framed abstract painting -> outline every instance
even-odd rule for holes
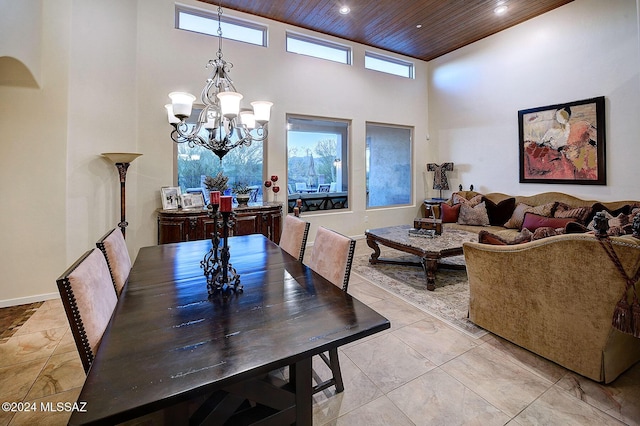
[[[606,185],[605,132],[605,97],[596,98],[518,111],[520,182],[526,183]]]

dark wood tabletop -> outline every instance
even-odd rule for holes
[[[262,235],[249,235],[229,238],[232,265],[240,275],[244,292],[225,300],[208,298],[206,281],[199,263],[211,246],[211,240],[206,240],[147,247],[141,249],[105,334],[78,400],[86,403],[86,412],[73,412],[69,424],[111,424],[134,418],[247,380],[284,366],[299,366],[298,373],[293,375],[298,385],[311,386],[311,356],[356,340],[391,327],[388,320],[304,266]],[[311,392],[298,389],[296,397],[297,424],[311,424]]]

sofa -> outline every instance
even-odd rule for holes
[[[599,238],[583,223],[570,222],[577,228],[575,233],[566,233],[563,228],[550,229],[559,233],[542,238],[517,241],[524,230],[497,225],[481,226],[445,222],[444,227],[463,229],[481,234],[504,235],[497,240],[508,241],[503,244],[490,244],[478,242],[465,243],[463,247],[469,282],[470,296],[469,319],[480,327],[579,374],[599,382],[610,383],[631,366],[640,360],[640,339],[611,327],[614,310],[625,290],[626,282],[605,251]],[[563,193],[549,192],[527,197],[510,197],[504,194],[486,194],[483,199],[496,203],[509,198],[515,198],[515,204],[523,203],[532,206],[539,206],[551,203],[562,203],[571,207],[590,206],[607,211],[612,223],[624,214],[614,214],[621,210],[638,213],[637,202],[626,201],[603,203],[582,200]],[[640,266],[640,240],[632,235],[607,236],[628,275],[632,276]],[[591,221],[594,211],[583,217],[584,222]],[[464,194],[465,198],[471,199],[478,194]]]
[[[522,233],[522,223],[510,220],[516,212],[523,213],[518,207],[525,206],[531,206],[529,216],[544,216],[548,215],[552,217],[563,216],[572,208],[584,208],[584,217],[575,219],[574,223],[584,226],[573,226],[570,232],[586,232],[596,212],[604,209],[612,217],[617,217],[621,214],[626,215],[628,221],[632,220],[631,214],[634,209],[640,207],[640,201],[622,201],[602,202],[595,200],[584,200],[565,193],[557,192],[546,192],[529,196],[513,196],[501,193],[480,194],[473,191],[461,191],[453,194],[449,200],[441,205],[441,214],[444,228],[460,229],[477,233],[490,233],[503,239],[506,243],[519,242],[517,238],[522,237],[526,240],[527,233]],[[454,215],[447,215],[450,209],[454,209],[465,202],[454,202],[461,199],[468,201],[475,200],[481,200],[486,209],[489,223],[481,226],[472,220],[464,222],[459,220],[459,209]],[[473,204],[474,210],[482,206]],[[524,220],[525,213],[519,219]],[[630,228],[630,222],[627,228],[628,233]],[[618,228],[612,225],[612,230]],[[618,234],[612,231],[613,236]]]

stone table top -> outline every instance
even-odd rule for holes
[[[366,230],[365,235],[370,235],[378,239],[382,239],[386,240],[409,247],[417,248],[426,252],[438,252],[455,248],[461,248],[464,242],[478,242],[478,234],[471,232],[453,229],[443,229],[442,234],[431,237],[409,234],[409,230],[413,228],[409,225],[391,226],[390,227],[371,229]]]

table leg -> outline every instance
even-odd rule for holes
[[[426,278],[427,290],[431,291],[435,291],[435,273],[437,269],[437,259],[427,259],[423,258],[421,261],[423,269],[425,273]]]
[[[376,241],[372,238],[368,236],[367,237],[366,241],[368,246],[374,250],[374,251],[371,255],[369,262],[370,264],[374,264],[378,263],[378,259],[381,253],[380,249]]]
[[[293,375],[295,382],[296,414],[296,425],[301,426],[312,425],[312,358],[310,357],[302,360],[291,366],[290,369],[293,368]]]

